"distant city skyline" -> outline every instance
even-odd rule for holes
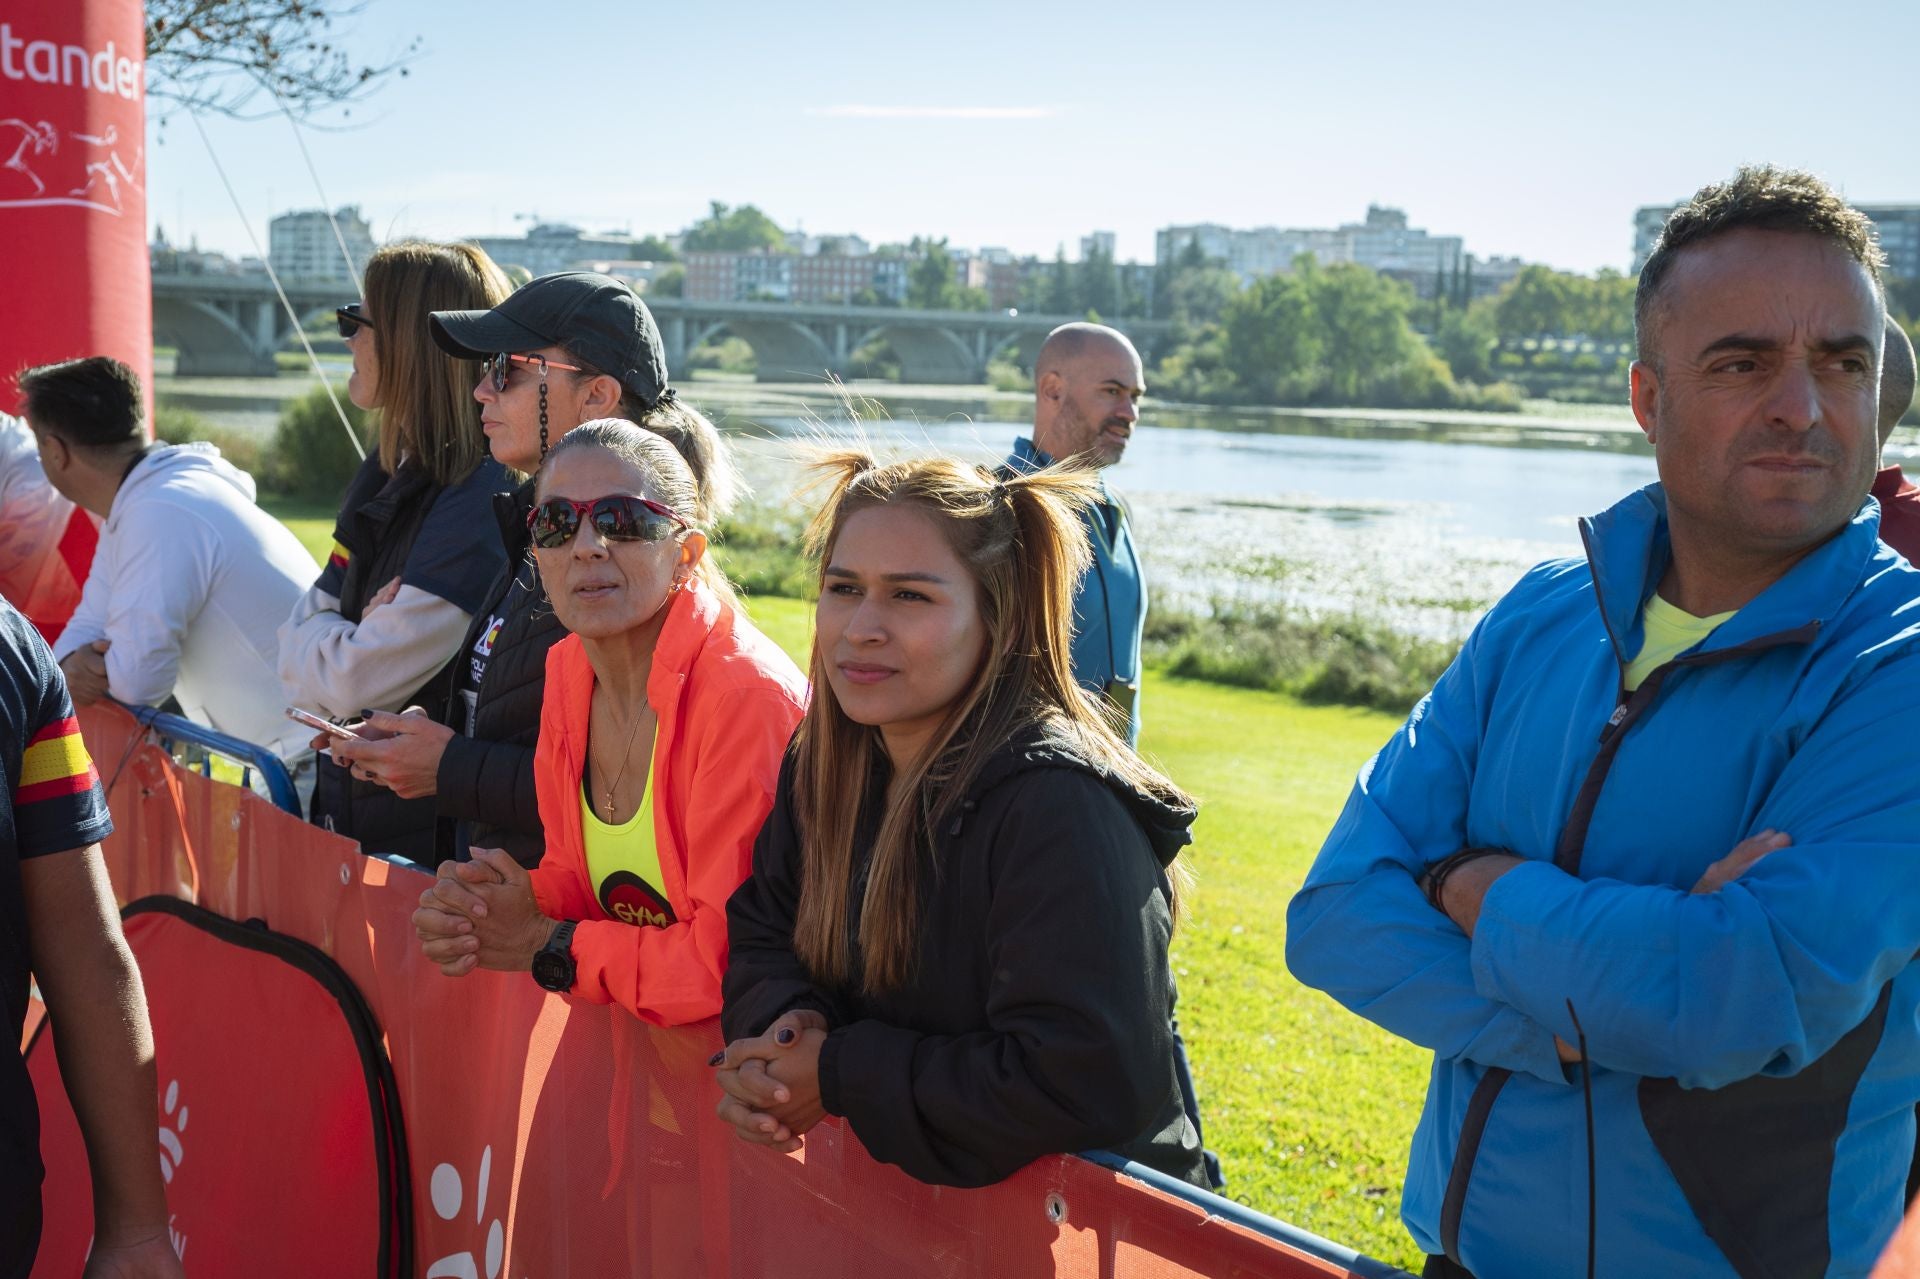
[[[325,187],[322,201],[284,118],[203,121],[264,252],[269,218],[287,210],[359,204],[377,239],[521,234],[537,220],[642,234],[673,234],[705,214],[709,199],[758,206],[784,228],[858,235],[877,245],[926,235],[1049,258],[1095,232],[1112,232],[1118,258],[1151,262],[1160,227],[1209,222],[1240,229],[1334,227],[1361,220],[1369,203],[1392,207],[1478,257],[1515,256],[1566,269],[1631,268],[1635,208],[1671,202],[1753,160],[1812,168],[1860,203],[1920,203],[1920,184],[1888,107],[1920,35],[1920,7],[1891,1],[1854,6],[1844,24],[1809,24],[1784,4],[1749,4],[1735,15],[1623,0],[1597,19],[1515,2],[1475,5],[1471,14],[1388,0],[1356,10],[1201,0],[1177,11],[1127,2],[1057,13],[987,0],[965,14],[851,3],[800,24],[790,6],[732,5],[724,14],[595,0],[530,12],[495,0],[373,0],[345,32],[345,44],[376,58],[423,37],[411,70],[346,115],[325,114],[303,132]],[[148,156],[150,229],[238,256],[256,252],[190,121],[154,107]],[[1832,90],[1809,107],[1808,83]]]

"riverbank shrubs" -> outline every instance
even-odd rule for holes
[[[154,423],[156,437],[168,443],[211,442],[228,462],[252,474],[261,492],[291,498],[337,501],[360,464],[325,390],[317,386],[303,396],[288,402],[272,435],[217,427],[192,410],[166,404],[156,408]],[[372,430],[367,414],[341,396],[340,405],[363,444],[371,448]]]
[[[1217,603],[1204,614],[1155,607],[1149,610],[1143,647],[1147,663],[1172,675],[1226,685],[1286,693],[1311,703],[1357,706],[1404,714],[1427,692],[1458,650],[1455,644],[1405,634],[1384,621],[1356,613],[1319,618],[1282,604]]]
[[[1322,618],[1283,604],[1217,601],[1203,613],[1155,604],[1149,611],[1144,642],[1146,663],[1169,674],[1223,685],[1287,693],[1311,703],[1348,705],[1404,714],[1427,691],[1456,652],[1458,645],[1404,634],[1385,621],[1354,613]],[[722,526],[713,549],[730,580],[747,596],[810,600],[818,584],[812,566],[799,552],[801,521],[797,513],[753,508]]]

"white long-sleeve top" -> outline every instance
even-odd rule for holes
[[[253,478],[226,462],[211,444],[156,445],[133,467],[113,500],[79,606],[54,651],[63,657],[101,638],[110,642],[106,660],[109,691],[123,703],[153,705],[175,696],[188,717],[292,759],[304,751],[311,732],[286,719],[277,663],[277,629],[317,574],[313,559],[283,523],[258,509]]]

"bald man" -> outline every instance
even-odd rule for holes
[[[1920,564],[1920,489],[1906,480],[1899,465],[1885,465],[1878,471],[1870,492],[1882,507],[1880,538],[1913,563]],[[1879,399],[1879,437],[1882,451],[1897,424],[1912,403],[1916,384],[1915,352],[1910,339],[1898,323],[1888,317]]]
[[[1036,400],[1032,438],[1020,437],[1004,466],[1011,472],[1025,472],[1070,459],[1101,469],[1120,461],[1136,425],[1145,380],[1140,357],[1127,337],[1113,328],[1091,323],[1070,323],[1054,330],[1041,348],[1035,364]],[[1125,507],[1108,493],[1102,480],[1102,500],[1085,518],[1095,561],[1081,582],[1075,600],[1074,675],[1084,687],[1108,697],[1128,718],[1130,741],[1137,741],[1140,724],[1139,689],[1142,633],[1147,604],[1146,590]]]

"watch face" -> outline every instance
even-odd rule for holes
[[[572,972],[568,972],[572,966],[561,956],[542,951],[534,957],[534,979],[543,991],[566,991],[574,982]]]
[[[566,954],[543,950],[534,955],[531,966],[531,974],[538,985],[549,991],[563,993],[571,988],[573,980],[573,965]]]

